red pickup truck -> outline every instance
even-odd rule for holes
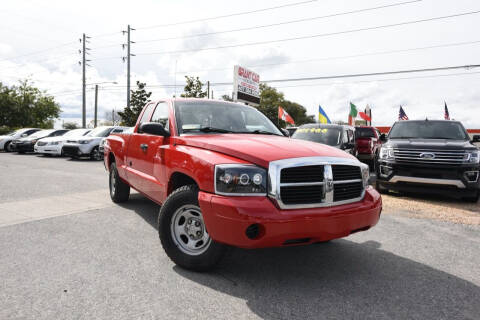
[[[132,187],[161,206],[158,221],[158,227],[161,243],[168,256],[179,266],[199,271],[211,268],[220,260],[228,245],[246,248],[255,248],[307,244],[326,241],[369,229],[378,222],[382,207],[381,196],[368,184],[369,168],[352,156],[338,149],[307,141],[289,139],[265,116],[254,108],[241,104],[202,99],[173,99],[148,103],[143,110],[132,133],[120,133],[109,136],[104,147],[104,161],[109,174],[110,196],[114,202],[127,201]]]

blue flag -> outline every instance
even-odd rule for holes
[[[330,119],[329,118],[325,112],[319,104],[319,112],[318,119],[319,123],[331,123]]]

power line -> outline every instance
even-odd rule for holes
[[[184,39],[189,38],[206,36],[229,33],[236,32],[252,30],[271,27],[292,24],[335,17],[340,16],[358,13],[376,10],[392,7],[415,3],[423,0],[413,0],[410,1],[395,3],[387,5],[373,7],[355,10],[343,12],[320,16],[293,20],[271,24],[240,28],[206,33],[183,36],[152,39],[147,40],[137,41],[137,43],[143,43],[156,42],[170,40]]]
[[[364,31],[375,30],[419,23],[432,21],[446,19],[463,16],[476,14],[480,13],[480,9],[476,11],[473,11],[450,15],[430,18],[410,21],[392,24],[382,25],[370,27],[361,28],[329,33],[325,33],[306,36],[302,36],[296,37],[254,42],[250,42],[239,44],[235,44],[213,47],[200,48],[192,49],[187,49],[171,51],[140,53],[136,55],[147,55],[170,54],[174,54],[190,52],[195,52],[209,50],[225,49],[230,48],[251,46],[284,42],[300,40],[330,36],[344,34],[359,32]]]
[[[27,56],[34,55],[44,52],[54,50],[63,47],[72,45],[77,43],[76,41],[72,41],[67,43],[61,44],[57,46],[29,53],[21,55],[15,57],[11,57],[2,59],[0,59],[0,61],[12,60]]]
[[[377,51],[357,54],[351,55],[339,56],[335,56],[320,58],[302,60],[282,62],[278,63],[274,63],[254,65],[247,65],[246,68],[257,68],[273,66],[312,62],[323,61],[337,60],[354,58],[380,55],[398,53],[417,51],[431,49],[439,48],[460,46],[467,45],[476,44],[480,43],[480,40],[476,40],[474,41],[461,42],[419,47],[382,51]],[[217,68],[207,69],[192,71],[180,71],[176,74],[188,74],[211,71],[221,71],[233,69],[233,66],[228,68]]]
[[[309,0],[307,1],[297,2],[271,7],[259,9],[248,11],[234,13],[206,18],[197,19],[184,21],[173,23],[157,25],[149,26],[140,28],[136,28],[139,30],[143,30],[148,29],[165,27],[174,26],[199,22],[215,20],[225,18],[244,15],[255,13],[262,12],[279,9],[289,7],[302,5],[315,2],[319,0]]]
[[[260,82],[262,83],[270,83],[293,82],[315,80],[335,79],[348,78],[363,77],[384,75],[401,74],[411,73],[428,72],[441,71],[448,70],[467,69],[471,69],[480,67],[480,64],[473,65],[451,66],[443,67],[429,68],[415,69],[401,70],[381,72],[352,74],[336,75],[325,76],[309,77],[296,78],[278,79],[266,80]],[[233,82],[213,83],[211,81],[210,86],[227,85],[231,85]]]

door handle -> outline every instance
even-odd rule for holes
[[[146,144],[140,144],[140,148],[144,151],[146,151],[148,149],[148,145]]]

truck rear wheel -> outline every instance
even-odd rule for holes
[[[158,225],[159,223],[159,236],[163,247],[166,253],[174,263],[186,269],[197,271],[205,271],[213,268],[221,259],[226,249],[225,245],[215,242],[208,234],[198,202],[198,188],[193,185],[188,185],[179,188],[172,192],[160,209]]]
[[[128,201],[130,193],[130,186],[126,183],[120,179],[116,165],[114,161],[110,166],[109,180],[109,184],[110,194],[111,198],[114,203],[119,203]]]

